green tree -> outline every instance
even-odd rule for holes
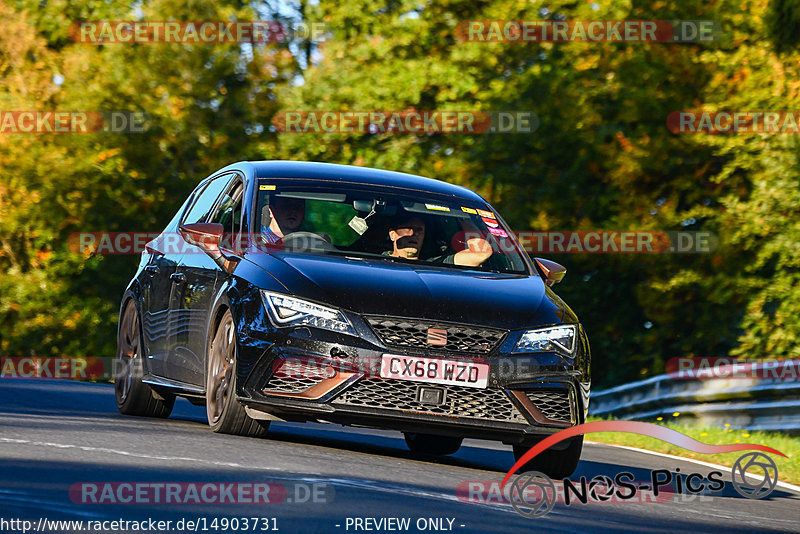
[[[666,118],[672,110],[691,109],[702,97],[712,70],[696,58],[714,44],[551,43],[463,42],[457,38],[457,26],[464,20],[627,19],[717,18],[717,12],[698,9],[695,2],[680,2],[671,7],[655,8],[628,2],[604,6],[590,3],[555,2],[544,4],[511,1],[434,3],[420,7],[412,2],[363,2],[345,5],[321,1],[318,15],[332,27],[333,38],[324,45],[322,61],[304,73],[304,85],[287,88],[282,98],[287,109],[378,110],[535,110],[541,123],[533,135],[444,135],[403,136],[387,134],[281,135],[284,156],[382,167],[422,174],[471,187],[497,206],[515,230],[676,230],[698,210],[718,203],[723,187],[706,179],[721,167],[712,157],[713,147],[674,135],[666,127]],[[667,297],[659,288],[673,280],[675,272],[687,268],[701,276],[713,268],[712,258],[701,256],[633,255],[551,256],[567,266],[570,274],[557,290],[580,315],[593,341],[595,378],[604,385],[660,372],[669,357],[690,354],[725,354],[734,346],[741,302],[707,299],[708,286],[681,290]],[[697,219],[689,229],[715,229],[711,221]]]
[[[2,233],[0,265],[0,350],[3,355],[111,355],[115,347],[115,326],[120,297],[138,262],[133,256],[84,257],[67,248],[67,239],[72,232],[104,231],[159,232],[198,180],[232,161],[265,157],[252,149],[255,136],[260,139],[259,148],[271,153],[272,134],[258,134],[276,108],[275,88],[295,77],[298,67],[285,42],[246,46],[235,44],[109,44],[100,46],[73,42],[67,33],[71,23],[82,20],[254,20],[260,18],[253,9],[236,2],[203,5],[166,0],[143,3],[138,10],[125,2],[55,3],[17,2],[14,8],[2,3],[4,24],[11,27],[0,39],[0,101],[4,110],[112,110],[144,112],[148,118],[146,133],[0,135],[0,222]]]

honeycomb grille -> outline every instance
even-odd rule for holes
[[[560,421],[574,423],[569,394],[567,390],[538,390],[534,391],[527,391],[526,394],[535,406],[549,419],[556,421]]]
[[[274,393],[300,393],[323,381],[325,378],[324,376],[312,377],[296,377],[276,374],[270,378],[266,386],[262,389],[265,394]]]
[[[481,389],[458,386],[435,385],[425,386],[445,389],[445,402],[440,405],[424,404],[417,401],[417,394],[420,384],[408,381],[377,378],[363,378],[352,387],[341,394],[332,404],[418,412],[426,414],[518,423],[528,423],[503,391],[495,389]]]
[[[506,335],[504,330],[412,319],[373,316],[366,318],[372,328],[382,341],[388,346],[429,350],[437,350],[456,353],[488,354],[497,347]],[[446,345],[441,345],[428,344],[428,328],[446,330]]]

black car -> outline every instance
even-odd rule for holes
[[[121,301],[115,386],[118,408],[123,414],[168,417],[177,395],[205,407],[213,431],[250,436],[264,435],[271,421],[314,421],[400,430],[412,452],[427,456],[455,453],[465,437],[496,440],[512,445],[518,458],[543,437],[585,421],[590,385],[588,340],[575,314],[549,287],[564,277],[565,269],[556,263],[527,257],[502,219],[482,197],[466,188],[408,174],[358,167],[306,162],[240,162],[220,170],[201,182],[157,239],[150,242]],[[573,473],[581,454],[582,437],[537,456],[530,467],[560,478]]]

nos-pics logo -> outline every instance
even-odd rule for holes
[[[783,453],[763,445],[753,444],[710,445],[695,440],[681,433],[662,426],[649,423],[626,421],[602,421],[578,425],[554,434],[536,445],[515,463],[502,482],[501,487],[509,481],[517,470],[542,451],[563,440],[579,435],[595,432],[629,432],[656,438],[695,452],[706,454],[730,452],[744,450],[767,452],[785,457]],[[509,500],[516,511],[525,517],[534,518],[543,516],[552,510],[559,497],[559,489],[549,475],[536,471],[528,471],[514,478],[509,489]],[[762,452],[748,452],[737,459],[731,470],[732,487],[742,496],[751,499],[763,499],[772,493],[778,481],[778,468],[773,459]],[[608,500],[613,494],[622,499],[631,498],[633,494],[624,495],[609,476],[598,476],[589,481],[588,486],[583,479],[580,485],[595,499],[601,491],[598,501]],[[636,488],[628,483],[621,486],[632,491],[653,489],[657,496],[659,485],[671,484],[672,474],[661,470],[652,472],[652,486],[641,485]],[[569,491],[576,491],[574,483],[563,479],[561,490],[569,505]],[[660,479],[658,475],[669,474],[668,478]],[[689,486],[690,493],[698,493]],[[720,484],[716,489],[721,489],[724,484]],[[683,491],[680,483],[678,492]],[[717,479],[713,479],[717,484],[721,482]]]

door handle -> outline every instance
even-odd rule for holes
[[[155,265],[147,265],[144,269],[144,271],[151,275],[155,275],[159,273],[159,267]]]
[[[170,280],[171,280],[177,283],[183,283],[185,280],[185,275],[180,272],[176,272],[170,275]]]

